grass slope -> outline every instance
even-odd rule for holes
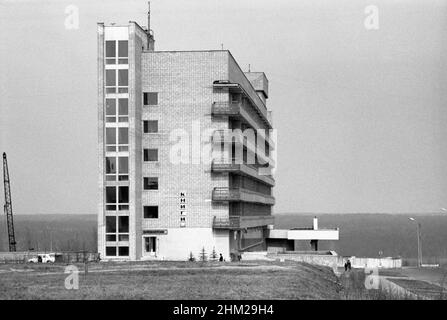
[[[145,262],[121,264],[105,263],[91,265],[86,276],[82,271],[79,275],[79,290],[66,290],[64,284],[67,274],[63,273],[65,266],[28,265],[24,266],[0,266],[0,299],[237,299],[338,299],[340,288],[337,278],[330,269],[299,263],[233,263]],[[79,265],[80,271],[84,267]]]

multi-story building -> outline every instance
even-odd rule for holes
[[[153,32],[131,21],[128,25],[98,25],[98,112],[99,160],[98,250],[103,259],[148,259],[187,260],[191,253],[197,259],[203,247],[209,256],[213,251],[227,260],[243,251],[265,249],[268,229],[273,223],[272,210],[275,200],[271,194],[275,182],[269,172],[273,165],[271,154],[274,146],[269,130],[257,133],[254,140],[247,136],[251,129],[272,129],[271,115],[266,106],[268,95],[268,80],[263,72],[243,72],[228,50],[189,51],[155,51]],[[246,136],[235,133],[229,136],[234,129],[241,129]],[[209,152],[211,159],[204,158]],[[256,152],[255,161],[250,161]]]

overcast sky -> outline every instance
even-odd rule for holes
[[[274,212],[437,212],[447,204],[447,1],[314,1],[246,1],[190,1],[152,0],[152,28],[155,32],[157,50],[219,49],[221,45],[230,50],[243,70],[265,71],[270,82],[269,108],[273,111],[274,125],[278,130],[278,166],[274,194],[277,200]],[[96,22],[125,22],[133,20],[146,25],[146,0],[62,1],[0,0],[0,86],[1,130],[0,151],[7,151],[12,182],[13,209],[15,214],[48,213],[97,213],[97,185]],[[367,5],[376,5],[379,10],[379,30],[367,30],[364,25]],[[65,8],[72,4],[79,8],[79,29],[65,29]]]

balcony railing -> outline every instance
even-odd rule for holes
[[[213,222],[213,228],[218,229],[230,229],[234,230],[248,228],[258,227],[270,225],[274,224],[274,216],[230,216],[227,218],[220,218],[214,217]]]
[[[241,102],[213,102],[211,110],[212,115],[216,116],[220,116],[224,115],[227,116],[240,117],[252,127],[256,130],[257,129],[264,129],[263,127],[259,127],[259,123],[255,119],[252,114],[246,111],[243,107],[244,104]],[[264,134],[258,132],[256,133],[261,134],[262,139],[266,140],[272,150],[276,147],[272,139]],[[271,111],[267,111],[267,118],[271,121]]]
[[[219,129],[214,131],[212,138],[213,143],[219,143],[230,144],[234,143],[242,148],[245,147],[260,160],[263,165],[268,163],[271,167],[275,167],[275,162],[271,156],[266,154],[265,150],[259,150],[256,146],[256,142],[254,141],[256,138],[254,134],[250,135],[244,135],[244,132],[240,132],[234,131],[230,129]]]
[[[213,201],[247,202],[255,203],[259,203],[267,205],[275,205],[275,199],[273,196],[241,188],[235,188],[217,187],[213,189],[212,196]]]
[[[256,129],[261,128],[259,123],[256,119],[256,113],[249,112],[250,108],[244,108],[245,104],[241,102],[231,102],[213,102],[211,110],[212,115],[217,116],[221,116],[223,115],[235,117],[240,117],[251,126]],[[266,118],[269,122],[269,127],[271,127],[271,111],[268,111]],[[267,142],[272,143],[272,140]]]
[[[232,83],[227,80],[217,80],[213,82],[213,88],[228,88],[232,92],[243,93],[245,97],[249,100],[255,112],[258,113],[261,118],[266,124],[267,126],[271,128],[271,124],[267,117],[267,109],[263,101],[259,97],[256,93],[249,94],[245,90],[240,84],[236,83]]]
[[[255,165],[239,163],[236,163],[235,160],[231,161],[222,159],[214,159],[212,163],[212,172],[234,172],[239,173],[243,175],[249,176],[267,184],[271,186],[275,186],[275,181],[271,175],[260,175],[258,169]]]
[[[238,115],[240,111],[240,107],[241,103],[239,102],[214,102],[212,106],[212,114],[215,115]]]

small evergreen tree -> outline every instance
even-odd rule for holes
[[[215,249],[215,247],[213,247],[213,250],[210,257],[212,259],[210,260],[216,261],[218,257],[217,253]]]
[[[192,262],[196,260],[195,259],[192,252],[191,251],[188,259],[188,261]]]
[[[204,246],[200,252],[199,257],[200,257],[200,261],[204,262],[207,261],[207,256]]]

